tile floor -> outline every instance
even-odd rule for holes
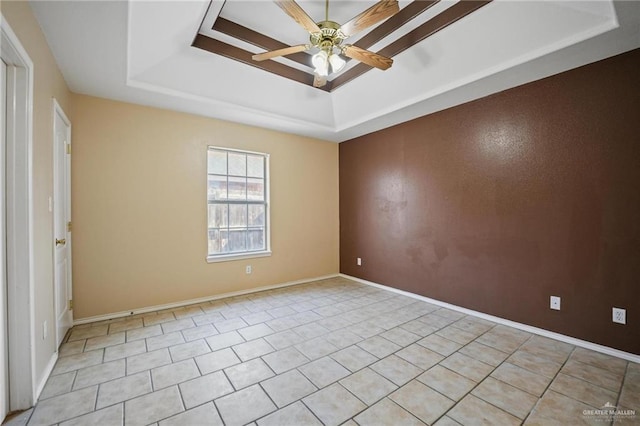
[[[640,365],[480,319],[397,294],[339,278],[322,281],[110,321],[73,327],[60,350],[60,357],[35,409],[13,420],[13,424],[44,425],[259,425],[458,425],[489,424],[493,425],[610,424],[611,420],[588,412],[609,404],[639,413],[636,417],[619,415],[615,423],[640,424]]]

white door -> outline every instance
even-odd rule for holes
[[[71,252],[70,167],[70,122],[56,101],[54,100],[54,195],[53,203],[54,209],[54,262],[56,330],[57,347],[59,347],[66,333],[72,324],[71,299]]]
[[[6,91],[7,87],[6,83],[7,67],[4,61],[0,60],[1,65],[0,78],[1,105],[0,106],[0,136],[1,140],[0,149],[0,281],[1,285],[0,296],[0,410],[0,422],[1,424],[9,410],[8,391],[8,342],[7,337],[8,333],[7,322],[7,281],[6,258],[6,147],[6,106],[7,100]]]

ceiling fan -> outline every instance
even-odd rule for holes
[[[323,87],[326,83],[330,68],[332,72],[340,71],[346,63],[340,54],[384,71],[394,63],[392,59],[350,44],[341,44],[345,39],[399,12],[398,0],[381,0],[373,6],[356,16],[346,23],[342,25],[328,19],[329,0],[326,0],[325,15],[325,20],[317,23],[313,21],[305,11],[293,0],[275,0],[277,5],[300,25],[310,33],[310,43],[298,45],[257,54],[252,56],[252,60],[261,61],[317,48],[320,50],[312,56],[312,63],[315,68],[313,87]]]

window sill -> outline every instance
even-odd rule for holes
[[[208,256],[206,259],[208,263],[216,263],[221,262],[238,260],[271,256],[271,251],[261,251],[257,252],[245,253],[230,254],[226,255]]]

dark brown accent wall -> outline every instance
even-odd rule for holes
[[[342,143],[340,147],[340,259],[343,273],[507,319],[535,326],[640,355],[640,72],[640,49],[630,52]],[[612,323],[612,306],[627,309],[627,325]],[[549,310],[549,296],[562,296],[562,311]],[[355,264],[357,256],[363,259],[362,267]]]

